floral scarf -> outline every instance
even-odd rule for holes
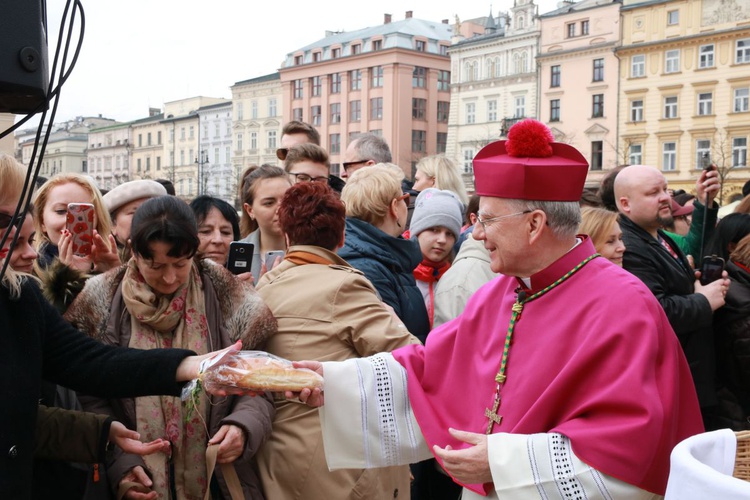
[[[179,397],[163,396],[140,397],[135,399],[137,430],[145,443],[159,438],[168,439],[172,445],[171,459],[160,453],[144,456],[144,460],[153,477],[153,489],[159,494],[159,498],[170,498],[170,482],[174,482],[177,498],[191,500],[203,500],[207,485],[205,454],[208,436],[205,420],[208,407],[205,395],[202,391],[195,402],[195,411],[187,415],[186,402],[182,402]],[[192,350],[199,354],[207,353],[209,336],[202,285],[197,267],[193,265],[188,282],[170,296],[157,296],[145,281],[135,264],[135,260],[131,258],[122,282],[122,293],[124,302],[131,316],[131,335],[129,347],[143,349],[168,348],[180,348]]]

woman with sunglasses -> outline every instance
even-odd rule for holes
[[[418,242],[401,238],[407,221],[409,194],[402,194],[401,183],[404,175],[398,166],[391,164],[380,164],[358,170],[350,177],[341,195],[346,207],[346,224],[344,245],[338,252],[339,256],[364,273],[376,288],[384,302],[391,306],[410,332],[423,342],[430,330],[429,321],[422,294],[417,286],[413,272],[422,260],[422,254]]]

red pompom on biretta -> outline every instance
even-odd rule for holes
[[[547,126],[540,122],[532,119],[526,119],[517,123],[510,128],[508,135],[508,139],[505,144],[506,151],[510,156],[519,157],[535,157],[540,158],[552,156],[553,152],[551,144],[554,140],[554,136]]]

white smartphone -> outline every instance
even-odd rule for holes
[[[285,255],[285,251],[281,250],[276,251],[270,251],[266,253],[265,262],[266,266],[266,270],[269,271],[273,268],[277,258],[283,259],[284,255]]]

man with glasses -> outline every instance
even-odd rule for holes
[[[480,150],[473,163],[477,193],[481,200],[473,235],[489,250],[492,271],[502,274],[472,295],[462,315],[432,331],[424,347],[407,347],[372,357],[336,363],[301,362],[325,376],[325,405],[321,408],[325,450],[330,467],[383,466],[434,457],[464,490],[462,498],[627,498],[650,499],[665,493],[671,449],[680,441],[703,430],[689,369],[677,340],[658,302],[640,280],[598,255],[588,236],[576,234],[581,219],[579,203],[588,168],[585,158],[570,145],[554,142],[549,128],[534,120],[524,120],[511,129],[508,140],[493,143]],[[303,390],[299,397],[312,406],[323,405],[321,390]]]
[[[321,182],[328,183],[330,166],[328,154],[323,148],[314,144],[308,143],[294,146],[288,150],[284,164],[285,171],[289,174],[290,180],[293,184],[299,182]]]
[[[392,163],[392,157],[390,148],[383,138],[377,135],[370,133],[365,133],[356,136],[349,144],[344,154],[344,161],[342,165],[341,178],[346,179],[361,168],[381,163]]]

